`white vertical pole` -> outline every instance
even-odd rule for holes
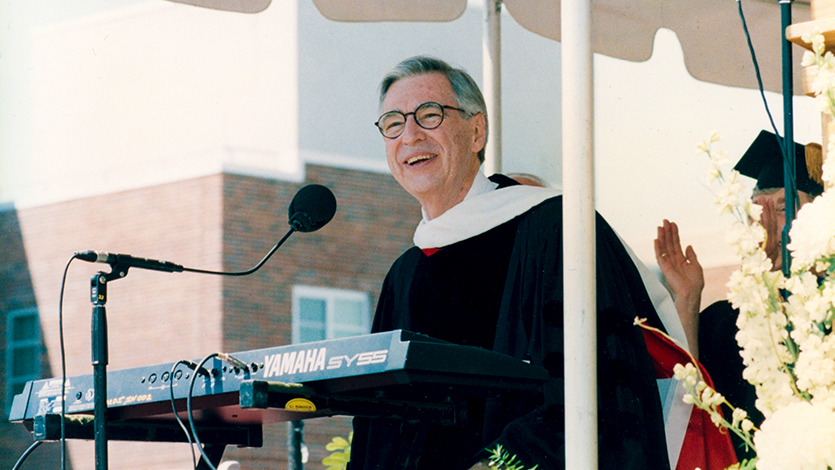
[[[484,171],[487,176],[502,171],[502,138],[501,95],[501,0],[485,0],[485,22],[483,34],[483,90],[488,114],[489,126],[489,132],[484,165]]]
[[[564,220],[564,327],[565,341],[566,469],[598,469],[596,349],[596,296],[594,184],[593,147],[593,65],[591,0],[561,0],[562,164]]]

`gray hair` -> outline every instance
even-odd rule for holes
[[[456,100],[456,106],[464,110],[470,115],[481,113],[485,120],[485,146],[478,153],[479,162],[484,162],[487,137],[487,109],[482,93],[472,77],[465,70],[455,68],[440,59],[426,56],[416,56],[402,61],[389,72],[383,79],[379,88],[380,92],[379,105],[381,106],[390,87],[396,82],[401,79],[435,72],[443,74],[449,81]]]
[[[753,200],[760,196],[767,196],[772,195],[784,189],[783,187],[772,188],[768,188],[762,189],[757,186],[756,185],[752,191],[751,199]],[[806,192],[801,190],[797,190],[798,206],[802,206],[807,202],[813,201],[817,196],[816,194]],[[802,196],[805,196],[806,200],[804,201],[802,200]]]
[[[752,191],[752,199],[760,196],[767,195],[771,195],[785,188],[780,187],[778,188],[768,188],[762,189],[755,185]]]

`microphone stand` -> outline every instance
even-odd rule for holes
[[[108,351],[107,323],[105,306],[107,299],[107,282],[125,277],[129,268],[116,263],[112,267],[112,271],[108,273],[99,272],[91,278],[92,326],[92,360],[94,380],[94,430],[95,452],[95,470],[107,470],[108,466],[107,409],[107,375]]]
[[[107,434],[107,375],[108,353],[107,325],[105,305],[107,300],[107,283],[125,277],[130,267],[173,272],[183,271],[197,273],[232,276],[242,276],[250,274],[258,270],[295,231],[308,232],[317,230],[330,221],[336,211],[336,200],[330,190],[320,185],[308,185],[300,190],[290,204],[290,229],[269,252],[265,257],[249,270],[236,272],[227,272],[187,268],[165,262],[152,262],[127,256],[116,255],[111,263],[112,269],[110,273],[99,272],[91,278],[92,324],[92,360],[94,380],[94,420],[95,466],[96,470],[108,470]],[[76,253],[76,257],[89,262],[100,262],[92,251],[82,254]],[[312,198],[313,204],[304,201],[304,198]],[[66,407],[66,397],[62,397],[63,401],[62,408]]]
[[[130,258],[123,258],[111,265],[112,269],[110,273],[99,272],[91,278],[92,328],[91,334],[93,375],[94,383],[94,422],[95,470],[108,470],[107,405],[107,377],[108,351],[107,323],[105,306],[107,299],[107,282],[123,278],[127,275],[130,265]],[[241,276],[251,274],[260,268],[293,233],[303,228],[297,221],[291,219],[291,228],[268,253],[262,260],[249,270],[237,272],[225,272],[186,268],[182,271],[198,273],[234,276]]]

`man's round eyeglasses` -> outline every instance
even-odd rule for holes
[[[440,126],[444,119],[444,110],[449,109],[469,114],[465,110],[458,108],[444,105],[434,102],[426,102],[419,105],[414,112],[404,113],[397,111],[391,111],[382,115],[375,124],[383,136],[387,138],[392,139],[399,137],[403,132],[406,126],[406,120],[409,115],[413,115],[416,123],[422,128],[429,130],[434,129]]]

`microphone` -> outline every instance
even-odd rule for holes
[[[293,199],[289,207],[289,223],[294,230],[302,232],[312,232],[317,230],[327,224],[333,217],[336,211],[337,202],[334,195],[327,187],[316,184],[311,184],[300,189]]]
[[[185,269],[183,266],[167,261],[160,261],[151,259],[134,257],[126,254],[113,254],[105,252],[89,251],[76,253],[77,258],[85,261],[109,264],[113,266],[119,265],[125,267],[134,267],[142,269],[153,270],[167,272],[181,272]]]

